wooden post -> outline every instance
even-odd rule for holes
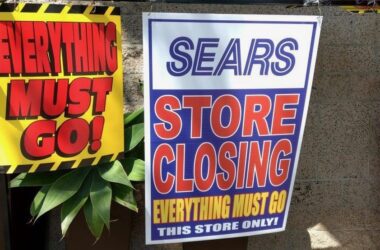
[[[247,248],[248,241],[248,237],[242,237],[238,238],[225,239],[217,240],[203,241],[197,242],[193,242],[183,243],[183,250],[207,250],[211,249],[224,250],[228,250],[232,249],[237,250],[246,250]]]
[[[10,213],[9,206],[8,187],[8,183],[6,175],[2,174],[0,174],[0,250],[11,250],[10,231]]]

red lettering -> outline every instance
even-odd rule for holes
[[[198,190],[203,192],[209,190],[212,186],[215,178],[216,172],[216,153],[214,148],[211,143],[202,143],[199,147],[196,153],[194,163],[194,172],[195,182]],[[205,159],[207,157],[207,164],[203,164]],[[206,177],[204,179],[204,173],[206,173]],[[203,167],[206,166],[206,169]]]
[[[93,83],[91,91],[94,96],[94,108],[93,113],[98,114],[104,112],[106,107],[106,98],[108,94],[112,89],[113,79],[112,77],[108,77],[104,78],[97,78],[93,79]]]
[[[91,97],[89,92],[91,88],[91,79],[82,77],[83,78],[78,78],[72,81],[70,85],[69,98],[69,104],[67,108],[67,114],[72,117],[77,116],[83,115],[88,109],[90,105],[91,101]]]
[[[8,96],[7,119],[12,119],[32,117],[37,117],[40,113],[41,101],[43,82],[42,80],[31,80],[26,85],[24,80],[12,80],[8,87]]]
[[[172,111],[180,109],[180,103],[178,99],[174,96],[169,95],[165,95],[160,97],[155,104],[155,112],[157,116],[160,120],[166,122],[164,123],[155,123],[153,126],[156,133],[159,138],[164,139],[173,139],[177,137],[181,131],[182,127],[182,122],[181,118],[177,113]],[[166,123],[170,125],[170,128],[167,128],[165,124]]]
[[[73,63],[73,23],[63,23],[62,26],[62,42],[64,43],[65,47],[64,53],[62,53],[65,67],[65,71],[68,73],[73,73],[74,70]]]
[[[274,186],[279,186],[281,185],[287,180],[288,176],[291,159],[289,158],[284,159],[280,159],[281,155],[285,156],[289,155],[292,151],[292,146],[290,141],[286,139],[281,139],[281,140],[277,142],[272,151],[272,154],[270,164],[270,176],[271,184]]]
[[[22,36],[24,53],[22,54],[24,55],[23,60],[24,58],[25,73],[33,73],[37,72],[36,55],[35,44],[34,33],[33,22],[24,22],[22,26]]]
[[[245,171],[246,164],[247,160],[248,144],[248,142],[240,142],[239,154],[238,161],[238,167],[237,176],[236,187],[237,189],[241,189],[244,187]]]
[[[191,192],[193,189],[193,181],[190,179],[185,179],[185,144],[177,144],[176,157],[176,191],[179,192]]]
[[[75,73],[80,73],[89,71],[88,70],[88,63],[87,46],[86,25],[86,23],[74,23],[73,26],[74,30],[73,35],[74,33],[74,37],[75,59]]]
[[[101,73],[105,72],[111,76],[118,68],[117,26],[113,22],[103,23],[81,22],[59,22],[27,21],[0,21],[0,74],[21,74],[46,75],[50,73],[55,74],[62,73],[62,70],[66,74]]]
[[[103,116],[96,116],[92,121],[90,125],[91,130],[92,132],[90,138],[90,146],[89,151],[90,153],[94,153],[98,151],[101,147],[102,143],[101,144],[101,139],[103,131],[105,120]]]
[[[201,138],[202,134],[203,114],[203,109],[206,108],[210,108],[211,106],[211,96],[184,96],[183,99],[183,107],[186,108],[190,108],[191,112],[191,135],[190,133],[191,138]]]
[[[8,34],[10,51],[12,61],[13,71],[13,72],[18,74],[22,73],[23,69],[22,58],[22,45],[21,47],[22,38],[20,34],[21,32],[21,23],[19,22],[14,23],[10,22],[6,22]],[[11,71],[9,71],[5,73],[11,73]],[[1,31],[0,34],[2,33]]]
[[[29,125],[25,130],[22,137],[21,141],[22,151],[25,156],[30,159],[40,159],[48,157],[54,153],[55,147],[55,141],[54,136],[56,124],[56,121],[52,120],[39,120],[41,121],[36,121]]]
[[[239,101],[237,98],[231,95],[223,95],[218,98],[214,103],[211,112],[211,126],[213,131],[215,135],[224,138],[226,138],[234,135],[238,129],[240,124],[241,114],[241,109]],[[223,117],[223,110],[228,109],[229,111],[228,115],[227,115],[229,123],[225,127],[222,123]]]
[[[7,42],[8,38],[7,32],[7,28],[5,23],[1,22],[0,25],[0,69],[0,73],[9,73],[11,70],[10,56],[9,47]]]
[[[71,156],[75,155],[79,153],[88,145],[90,132],[88,123],[83,119],[79,118],[75,118],[66,121],[62,124],[57,132],[57,148],[59,151],[60,155],[67,156]]]
[[[116,44],[116,26],[114,23],[110,22],[111,23],[108,23],[106,27],[105,42],[105,49],[106,55],[105,53],[107,64],[107,70],[109,74],[115,72],[117,69],[117,48],[115,42]]]
[[[299,100],[299,95],[291,94],[293,95],[276,95],[274,108],[273,115],[272,127],[271,131],[273,135],[275,135],[294,134],[295,126],[295,124],[283,124],[283,120],[290,119],[294,119],[296,116],[296,110],[295,108],[291,108],[287,109],[284,107],[287,105],[294,105],[298,104]]]
[[[104,78],[98,78],[94,79],[82,77],[74,79],[69,85],[69,79],[60,79],[56,80],[50,79],[43,80],[39,79],[31,79],[28,84],[23,80],[12,80],[8,86],[7,115],[7,119],[28,118],[35,118],[40,115],[48,119],[57,117],[64,113],[66,117],[75,117],[83,115],[89,109],[91,102],[91,97],[94,96],[93,103],[93,114],[99,114],[105,111],[106,107],[106,98],[108,94],[112,89],[112,77]]]
[[[245,110],[243,118],[243,126],[242,137],[251,137],[253,134],[254,124],[256,124],[256,128],[259,135],[269,135],[269,130],[266,118],[269,114],[271,109],[271,101],[269,97],[265,95],[247,95],[245,99],[245,106],[244,110]]]
[[[230,158],[235,158],[237,155],[237,150],[233,142],[226,142],[224,143],[223,143],[220,149],[218,156],[218,163],[220,167],[223,171],[225,173],[219,173],[216,175],[218,186],[223,190],[227,190],[232,187],[233,184],[235,180],[236,167],[234,162]]]
[[[66,105],[69,82],[68,79],[60,79],[56,82],[55,80],[51,79],[47,79],[44,83],[43,105],[42,106],[43,112],[45,117],[54,118],[59,116],[65,111]]]
[[[21,141],[22,152],[27,159],[41,159],[49,157],[55,152],[59,155],[66,157],[74,156],[82,152],[87,147],[90,141],[89,153],[93,153],[100,149],[101,145],[101,139],[104,123],[104,117],[100,116],[96,116],[92,121],[90,125],[83,119],[77,118],[66,120],[57,130],[56,125],[56,121],[52,120],[42,120],[36,121],[29,125],[23,134]]]
[[[48,37],[48,33],[46,25],[44,22],[34,22],[35,42],[36,50],[36,54],[37,72],[40,73],[49,73],[51,72],[50,63],[48,56],[49,41]]]
[[[105,31],[104,33],[105,25],[102,23],[97,23],[93,25],[93,40],[96,41],[97,46],[94,50],[94,68],[95,72],[104,72],[106,71],[106,67],[105,44]]]
[[[157,191],[161,193],[161,194],[165,194],[169,193],[172,188],[174,184],[175,178],[171,173],[167,173],[165,179],[163,179],[163,163],[165,159],[167,165],[168,164],[169,164],[175,160],[175,156],[173,150],[170,145],[166,144],[162,144],[157,147],[157,148],[154,154],[153,161],[152,171],[154,184],[155,184]]]
[[[52,22],[48,22],[47,24],[49,33],[51,50],[54,63],[54,73],[61,73],[61,62],[60,57],[61,47],[62,27],[62,23],[56,22],[58,23]]]
[[[88,68],[89,72],[94,72],[94,50],[92,32],[92,23],[87,23],[87,46],[88,64]]]
[[[251,189],[254,185],[254,180],[256,179],[258,187],[264,187],[266,183],[268,163],[269,159],[270,151],[271,141],[264,141],[263,146],[262,153],[260,153],[260,144],[256,141],[250,142],[249,162],[247,168],[248,168],[247,173],[247,180],[246,187]]]

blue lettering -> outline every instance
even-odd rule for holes
[[[234,75],[241,75],[241,68],[240,39],[231,39],[214,73],[214,75],[221,75],[224,69],[231,69],[234,71]]]
[[[206,53],[206,48],[213,48],[218,47],[219,38],[199,38],[195,55],[194,66],[193,65],[192,75],[212,75],[213,67],[209,67],[203,66],[201,65],[205,62],[213,62],[215,58],[215,53],[207,52]]]
[[[170,46],[170,54],[172,58],[178,61],[180,65],[178,67],[178,63],[174,62],[167,62],[166,66],[169,73],[174,76],[182,76],[188,73],[190,70],[192,66],[192,59],[191,55],[190,55],[184,51],[180,51],[180,47],[182,47],[186,50],[192,50],[194,49],[194,45],[191,39],[187,37],[179,37],[174,40],[173,41]]]
[[[182,36],[174,39],[170,45],[169,52],[173,60],[166,62],[166,66],[169,73],[173,76],[183,76],[191,72],[191,75],[203,76],[220,75],[226,70],[232,70],[235,76],[250,75],[257,72],[261,75],[267,75],[271,73],[276,76],[282,76],[287,74],[293,70],[295,66],[296,60],[294,53],[299,47],[298,42],[292,38],[288,38],[282,39],[276,46],[271,39],[260,38],[251,40],[246,61],[242,63],[241,38],[231,38],[227,46],[218,50],[214,49],[219,47],[219,38],[199,38],[195,48],[194,43],[190,38]],[[215,51],[221,51],[223,48],[223,53],[220,57],[216,55]]]
[[[294,67],[295,63],[295,59],[294,55],[284,50],[287,46],[290,50],[298,50],[298,44],[296,40],[292,38],[286,38],[282,40],[281,40],[277,46],[275,53],[277,58],[281,61],[285,63],[285,66],[283,67],[280,66],[280,62],[276,62],[271,64],[271,69],[274,75],[281,76],[288,74]]]
[[[244,74],[245,75],[250,75],[254,64],[258,64],[261,66],[260,69],[260,75],[268,75],[268,73],[270,66],[269,60],[272,55],[273,55],[274,49],[274,44],[272,40],[268,39],[252,39],[247,60],[247,63],[245,67]],[[258,54],[259,48],[260,48],[264,49],[264,53]]]

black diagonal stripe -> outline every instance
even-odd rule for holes
[[[106,10],[107,12],[108,6],[94,6],[91,12],[91,14],[105,14]]]
[[[52,167],[53,167],[54,163],[43,163],[39,165],[36,171],[37,172],[49,171]]]
[[[113,11],[112,10],[111,15],[120,15],[120,7],[115,7]]]
[[[50,5],[49,5],[47,9],[46,8],[45,13],[61,13],[65,6],[66,5],[56,4],[52,4]]]
[[[124,152],[120,152],[117,156],[116,159],[119,160],[126,158],[125,157],[125,153]]]
[[[82,167],[89,166],[93,163],[96,158],[95,157],[93,158],[82,159],[78,166],[78,167]]]
[[[83,14],[85,11],[87,7],[88,6],[82,5],[73,5],[70,9],[68,13],[75,14]]]
[[[305,7],[301,4],[296,4],[292,5],[286,6],[286,8],[300,8]]]
[[[35,4],[27,3],[21,11],[22,12],[31,12],[33,13],[38,12],[38,11],[40,8],[42,4]]]
[[[5,165],[7,166],[0,166],[0,174],[4,174],[7,173],[8,169],[12,166],[9,165]]]
[[[106,155],[102,156],[100,160],[99,159],[99,164],[101,164],[105,163],[110,162],[113,156],[113,154],[109,154],[111,155]]]
[[[16,3],[12,4],[14,3],[4,3],[0,5],[0,12],[12,12],[17,8],[18,4]]]
[[[17,173],[24,172],[28,172],[31,168],[33,165],[31,164],[27,164],[23,165],[18,165],[15,170],[14,172]]]
[[[58,168],[59,169],[68,169],[72,168],[73,164],[74,166],[75,160],[71,161],[65,161],[61,162],[61,163]]]

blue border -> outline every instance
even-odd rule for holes
[[[259,23],[266,24],[280,24],[303,25],[312,25],[312,31],[310,47],[307,66],[304,86],[301,88],[297,88],[300,94],[304,96],[302,106],[303,108],[301,117],[305,116],[305,106],[307,91],[309,83],[310,71],[314,48],[316,32],[317,22],[293,21],[267,21],[227,20],[203,20],[181,19],[148,19],[148,37],[149,59],[149,92],[151,96],[154,91],[159,91],[161,89],[153,90],[153,78],[152,55],[152,26],[153,22],[169,22],[173,23],[174,22],[183,23],[187,22],[194,23],[219,23],[248,24],[255,24]],[[156,242],[160,242],[168,240],[179,240],[184,239],[181,237],[167,238],[159,239],[153,239],[153,233],[152,228],[150,228],[151,238],[151,243]],[[244,233],[242,230],[238,232],[223,233],[220,235],[234,235]],[[217,236],[220,234],[212,234],[214,235],[190,236],[191,239],[203,237],[213,236]],[[286,216],[286,211],[283,216],[283,220],[284,220]],[[279,90],[285,90],[285,88],[276,88]],[[296,146],[297,148],[301,145],[297,142]],[[198,90],[196,89],[185,89],[190,91],[193,90]],[[265,232],[265,228],[264,230],[258,230],[261,232]],[[282,228],[284,225],[285,221],[282,222]],[[146,121],[150,124],[152,121]],[[300,136],[298,133],[297,140]],[[300,125],[302,126],[302,118]],[[152,189],[148,191],[152,193]],[[152,207],[152,199],[151,202],[151,209]],[[290,182],[295,181],[291,179]],[[152,219],[150,223],[152,226]],[[207,90],[206,88],[201,90]],[[149,105],[152,105],[151,101]],[[177,89],[171,89],[174,90],[179,90]]]
[[[150,93],[153,89],[153,81],[152,58],[152,22],[177,22],[182,23],[186,22],[195,23],[224,23],[247,24],[260,23],[265,24],[285,24],[308,25],[312,25],[313,27],[311,41],[307,67],[304,88],[307,89],[310,71],[311,61],[314,47],[314,43],[316,30],[317,22],[290,21],[264,21],[232,20],[205,20],[183,19],[148,19],[148,32],[149,38],[148,42],[149,48],[149,85]],[[187,89],[190,90],[195,90],[193,89]]]

